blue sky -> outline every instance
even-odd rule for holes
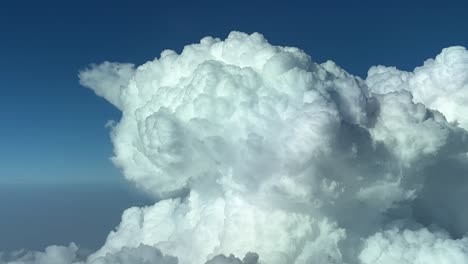
[[[263,33],[272,44],[296,46],[303,49],[317,61],[332,60],[352,73],[365,77],[368,67],[377,64],[393,65],[403,69],[411,69],[439,53],[442,48],[452,45],[467,46],[468,4],[460,5],[446,3],[442,6],[424,1],[395,1],[383,3],[360,1],[344,4],[345,1],[313,1],[291,2],[255,1],[238,2],[208,1],[92,1],[4,1],[0,7],[0,75],[2,80],[0,102],[0,183],[62,183],[116,181],[120,178],[118,170],[113,167],[108,158],[112,155],[112,148],[105,124],[108,119],[119,119],[119,111],[78,84],[77,72],[90,64],[108,60],[140,64],[159,55],[162,50],[169,48],[180,51],[184,45],[196,42],[207,35],[223,38],[232,30]]]

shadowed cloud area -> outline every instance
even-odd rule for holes
[[[114,148],[113,162],[129,181],[158,201],[154,205],[128,208],[123,213],[119,226],[110,232],[101,248],[86,257],[80,256],[78,245],[51,246],[42,251],[5,252],[0,255],[0,263],[33,264],[108,264],[113,263],[206,264],[285,264],[326,263],[375,264],[411,263],[419,264],[468,263],[468,217],[463,200],[468,187],[468,52],[463,46],[448,47],[409,73],[392,67],[376,66],[370,68],[366,80],[353,76],[330,60],[319,64],[299,48],[271,45],[263,35],[231,32],[225,40],[206,36],[198,43],[186,46],[180,54],[170,50],[163,51],[159,57],[142,65],[108,62],[91,66],[79,73],[80,83],[108,101],[121,111],[122,119],[111,124],[111,137]]]

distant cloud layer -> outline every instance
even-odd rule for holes
[[[293,264],[319,263],[380,264],[412,263],[419,264],[468,263],[468,212],[465,207],[468,190],[468,51],[462,47],[447,48],[412,72],[404,72],[392,67],[376,66],[371,68],[366,81],[351,75],[331,61],[318,64],[298,48],[273,46],[261,35],[232,32],[225,41],[206,36],[199,44],[187,45],[181,54],[167,49],[159,58],[139,66],[108,62],[92,66],[79,74],[81,84],[92,89],[122,111],[122,119],[111,128],[115,154],[113,160],[128,180],[161,200],[152,206],[128,209],[123,213],[120,225],[109,234],[104,246],[85,260],[78,260],[76,244],[65,247],[51,246],[43,252],[17,252],[0,255],[0,263],[35,264],[49,263],[128,264],[132,263],[189,264]]]

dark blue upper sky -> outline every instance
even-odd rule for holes
[[[105,181],[118,178],[119,174],[107,158],[113,153],[107,130],[104,126],[107,120],[120,118],[118,111],[89,90],[79,86],[77,72],[91,63],[97,63],[105,60],[139,63],[151,60],[167,47],[180,51],[184,45],[196,42],[208,35],[223,38],[232,30],[263,33],[272,44],[301,47],[319,63],[329,58],[353,74],[365,77],[369,66],[377,64],[390,65],[409,70],[421,64],[425,59],[435,56],[442,48],[452,45],[468,46],[468,4],[457,5],[453,3],[437,4],[426,1],[280,1],[124,1],[109,0],[93,1],[3,1],[0,5],[0,81],[0,184],[15,182],[52,182]]]

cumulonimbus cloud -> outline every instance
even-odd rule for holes
[[[225,41],[207,36],[197,44],[186,46],[181,54],[166,49],[159,58],[139,66],[106,62],[80,72],[80,83],[106,99],[122,112],[122,119],[111,128],[115,155],[112,159],[128,180],[159,200],[152,206],[126,209],[118,227],[109,234],[103,247],[81,262],[75,258],[76,246],[47,249],[45,253],[28,253],[28,259],[2,257],[6,263],[39,263],[45,257],[65,259],[61,263],[165,263],[198,264],[206,263],[266,264],[345,263],[468,263],[468,245],[463,235],[468,231],[468,218],[462,198],[468,189],[468,155],[468,52],[462,47],[450,47],[412,72],[381,66],[372,67],[366,80],[351,75],[331,61],[317,64],[299,48],[272,46],[261,34],[232,32]]]

